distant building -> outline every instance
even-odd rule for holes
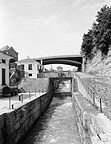
[[[57,68],[57,72],[62,72],[63,71],[63,67],[59,66]]]
[[[13,47],[9,47],[8,45],[6,46],[5,46],[2,48],[0,50],[1,51],[6,54],[12,57],[14,57],[12,58],[16,61],[18,61],[18,52],[15,51]],[[13,60],[12,62],[14,62]]]
[[[48,70],[51,72],[55,71],[54,70],[51,64],[51,68]]]
[[[6,54],[1,51],[0,52],[0,96],[2,94],[2,90],[6,85],[9,86],[9,62],[11,58],[12,60],[12,57]]]
[[[57,67],[58,77],[65,77],[65,75],[63,71],[63,67],[59,66]]]
[[[21,68],[22,69],[25,71],[25,77],[33,78],[37,78],[39,73],[40,65],[41,67],[40,63],[35,60],[32,59],[28,57],[27,58],[16,62],[19,69]]]

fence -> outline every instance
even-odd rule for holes
[[[104,104],[103,103],[103,99],[99,98],[98,94],[82,79],[77,73],[74,73],[75,77],[76,76],[78,83],[78,87],[79,91],[87,100],[91,102],[91,103],[95,108],[99,109],[102,114]]]
[[[39,97],[41,94],[46,93],[42,90],[44,89],[40,90],[39,90],[32,93],[33,92],[23,93],[19,93],[18,96],[14,97],[9,96],[8,101],[8,108],[10,109],[14,109],[15,107],[15,106],[25,103],[23,102],[28,100],[28,101],[33,97],[34,98],[35,97]]]

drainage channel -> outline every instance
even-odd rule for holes
[[[22,142],[19,143],[21,144],[80,144],[80,140],[77,127],[76,125],[75,116],[75,112],[72,106],[71,97],[72,96],[55,96],[57,97],[53,97],[53,99],[50,105],[43,115],[39,118],[30,131],[24,138]]]

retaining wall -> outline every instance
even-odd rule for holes
[[[49,105],[52,99],[53,87],[54,86],[50,83],[48,90],[46,94],[42,95],[38,98],[33,99],[32,101],[28,102],[22,106],[16,109],[11,111],[11,112],[4,113],[4,114],[0,116],[0,144],[16,144],[22,140],[22,139],[25,135],[30,129],[34,123],[45,110]]]
[[[81,140],[81,144],[111,144],[111,121],[102,113],[101,113],[90,104],[80,93],[74,93],[72,96],[72,101],[74,109],[75,107],[76,113],[76,120]]]
[[[3,114],[1,115],[0,116],[0,144],[3,144],[4,143],[4,139],[5,135],[4,132],[5,132],[4,119],[4,114]]]

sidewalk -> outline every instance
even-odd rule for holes
[[[29,93],[20,93],[19,95],[11,97],[6,97],[2,98],[4,97],[0,98],[0,114],[4,114],[3,113],[11,111],[17,108],[18,107],[23,105],[23,104],[28,102],[34,99],[39,97],[45,93],[35,93],[37,94],[33,93],[30,93],[30,96]],[[19,100],[20,97],[21,100]],[[23,100],[22,98],[23,96]]]

